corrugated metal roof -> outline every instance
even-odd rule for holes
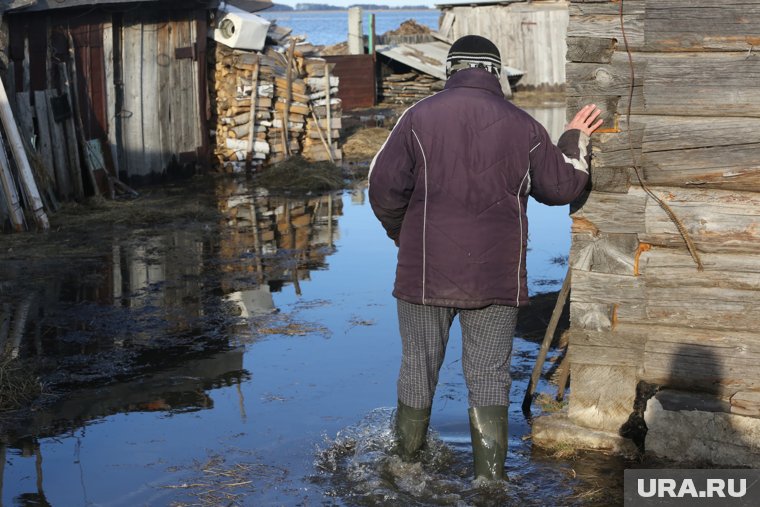
[[[412,68],[442,80],[446,80],[445,64],[450,45],[442,41],[378,46],[376,51],[384,56],[404,64]],[[503,69],[511,82],[515,82],[525,73],[521,70],[510,67],[504,65]]]

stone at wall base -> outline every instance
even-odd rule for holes
[[[630,440],[611,432],[587,428],[571,422],[566,413],[557,413],[538,417],[534,421],[532,427],[532,440],[536,446],[550,448],[559,445],[568,445],[578,449],[599,450],[624,455],[636,455],[638,451],[634,443]]]
[[[648,401],[644,416],[648,429],[645,444],[646,452],[657,456],[679,461],[698,462],[721,466],[746,466],[760,469],[760,419],[725,412],[693,409],[679,410],[671,410],[664,408],[660,398],[668,393],[663,391]]]

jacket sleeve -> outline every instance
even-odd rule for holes
[[[408,114],[404,114],[399,120],[384,144],[375,156],[370,166],[369,175],[369,200],[373,211],[392,240],[398,241],[405,214],[413,191],[416,177],[415,172],[416,161],[413,146],[414,135]]]
[[[577,129],[569,130],[563,133],[555,147],[546,131],[540,124],[535,123],[533,127],[533,138],[531,143],[530,162],[531,194],[537,201],[549,205],[561,205],[568,204],[581,194],[589,180],[590,157],[591,149],[589,136]]]

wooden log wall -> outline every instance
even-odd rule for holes
[[[488,38],[496,44],[500,51],[503,64],[526,71],[526,75],[520,80],[519,87],[562,87],[566,80],[565,75],[566,33],[568,21],[568,2],[564,0],[536,0],[531,2],[509,1],[495,5],[446,5],[440,6],[443,15],[440,22],[439,31],[442,35],[452,41],[464,35],[477,34]]]
[[[266,46],[263,51],[249,51],[232,49],[222,44],[216,44],[213,67],[209,73],[212,101],[215,106],[215,166],[229,172],[245,171],[249,157],[256,167],[280,162],[292,155],[301,155],[309,161],[341,160],[342,156],[338,143],[341,126],[341,100],[337,98],[339,79],[331,74],[332,65],[316,55],[314,46],[288,37],[290,30],[272,25],[268,38],[278,43]],[[256,113],[251,116],[252,107]]]
[[[618,431],[631,415],[638,382],[643,381],[678,390],[702,393],[715,398],[717,410],[759,417],[760,411],[760,337],[755,320],[760,294],[760,166],[757,132],[760,127],[760,55],[752,51],[760,32],[760,0],[728,1],[624,0],[623,18],[635,74],[633,83],[619,18],[620,1],[572,0],[569,9],[567,84],[568,117],[583,104],[594,102],[604,110],[605,129],[593,138],[592,190],[574,206],[571,256],[572,276],[570,353],[572,384],[569,414],[572,421],[587,427]],[[633,159],[650,191],[668,204],[690,234],[705,267],[698,271],[679,231],[657,202],[643,189],[633,171]]]

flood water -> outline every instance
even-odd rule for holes
[[[466,389],[461,369],[459,331],[455,324],[433,409],[430,449],[421,465],[405,465],[388,453],[400,350],[392,288],[396,249],[372,216],[363,182],[346,191],[295,198],[269,196],[243,179],[218,178],[146,193],[140,200],[116,205],[117,212],[65,214],[66,226],[61,231],[4,238],[0,267],[0,346],[35,367],[44,385],[43,396],[28,409],[0,418],[0,499],[5,506],[272,505],[606,505],[621,503],[623,460],[591,453],[564,460],[531,448],[529,422],[519,406],[539,346],[518,336],[515,343],[507,489],[479,490],[472,487]],[[562,282],[569,243],[567,208],[548,209],[533,202],[529,208],[531,235],[529,267],[531,292],[557,291]]]

